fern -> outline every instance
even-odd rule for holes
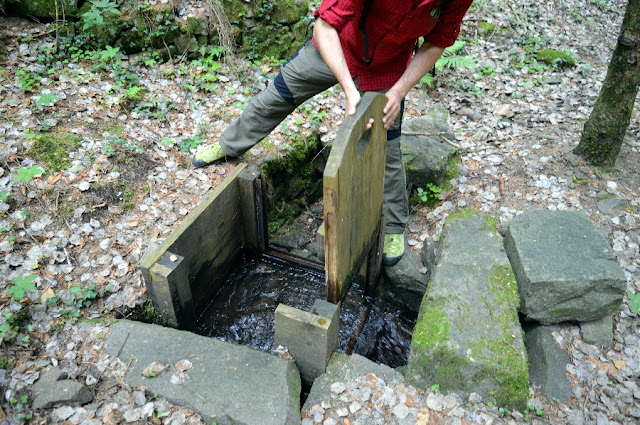
[[[454,68],[473,68],[477,65],[475,61],[470,55],[462,56],[458,55],[463,49],[467,42],[458,39],[453,45],[445,49],[435,65],[435,69],[440,72],[445,68],[453,69]],[[428,73],[419,81],[424,84],[429,88],[433,88],[435,84],[434,77],[431,73]]]

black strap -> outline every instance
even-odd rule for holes
[[[359,24],[359,28],[363,36],[364,42],[364,55],[363,60],[368,64],[372,62],[372,58],[368,56],[369,44],[368,35],[366,29],[366,22],[370,9],[373,0],[365,0],[363,10]]]

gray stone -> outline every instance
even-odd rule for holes
[[[423,266],[420,253],[408,246],[405,246],[405,252],[402,258],[396,265],[388,267],[384,267],[382,271],[384,282],[385,296],[398,305],[409,309],[415,312],[419,310],[420,303],[426,289],[429,276],[420,272],[420,270]]]
[[[606,199],[600,200],[597,204],[598,209],[601,213],[606,214],[612,214],[618,212],[623,211],[629,208],[629,203],[626,199],[620,198],[614,198],[610,199]]]
[[[447,122],[448,112],[442,105],[435,105],[426,116],[408,120],[403,125],[403,132],[408,133],[402,135],[400,142],[402,148],[406,171],[408,184],[419,187],[423,187],[428,183],[441,185],[449,168],[452,159],[456,153],[456,149],[444,140],[455,141],[455,134]]]
[[[327,372],[315,380],[303,408],[306,412],[315,405],[321,405],[326,400],[331,400],[334,383],[342,383],[346,387],[348,383],[357,381],[360,378],[370,373],[383,380],[388,384],[394,382],[398,382],[402,380],[402,375],[391,368],[385,365],[378,364],[356,354],[349,356],[345,354],[336,352],[333,355],[327,367]],[[336,391],[343,387],[336,387]]]
[[[67,419],[72,416],[75,412],[74,408],[69,406],[64,406],[56,409],[51,412],[50,417],[51,419],[54,423],[61,422]]]
[[[552,334],[554,327],[538,326],[525,332],[525,342],[529,359],[529,371],[531,383],[540,387],[540,392],[544,395],[550,398],[556,398],[564,402],[571,398],[572,390],[571,382],[567,378],[565,370],[566,366],[571,360],[567,353],[558,346],[555,341]]]
[[[588,322],[581,322],[580,325],[583,341],[589,344],[595,345],[601,348],[606,349],[610,348],[613,343],[613,318],[611,314],[601,319]]]
[[[242,346],[196,335],[188,332],[130,321],[119,321],[114,324],[106,340],[106,352],[112,356],[119,352],[118,359],[131,364],[124,379],[125,383],[133,387],[146,387],[149,392],[162,396],[171,402],[191,409],[201,415],[205,422],[210,423],[214,421],[220,425],[234,423],[257,424],[300,424],[299,412],[300,378],[294,363],[273,355]],[[144,377],[141,372],[148,365],[154,362],[173,365],[188,358],[193,367],[183,373],[189,377],[182,385],[172,385],[170,381],[172,374],[166,372],[151,378]]]
[[[434,267],[436,258],[437,246],[437,242],[432,239],[432,238],[428,237],[424,240],[422,249],[421,254],[422,263],[431,271]]]
[[[608,243],[600,234],[584,211],[562,211],[530,210],[514,218],[509,225],[505,241],[505,247],[516,277],[521,301],[521,312],[531,319],[547,325],[564,321],[593,321],[616,312],[620,306],[626,286],[626,278],[619,266]]]
[[[56,405],[63,404],[67,405],[72,404],[82,405],[93,401],[93,395],[90,389],[86,386],[74,380],[64,379],[65,376],[62,371],[56,368],[51,368],[44,372],[38,381],[34,384],[33,391],[34,395],[33,406],[34,409],[43,409],[50,408]]]
[[[517,315],[519,301],[516,283],[493,218],[479,214],[474,210],[461,210],[447,218],[444,225],[435,268],[420,308],[420,313],[414,329],[409,360],[405,375],[410,383],[423,388],[438,384],[441,391],[458,393],[465,398],[471,391],[496,398],[500,406],[521,406],[527,401],[529,381],[523,335]]]

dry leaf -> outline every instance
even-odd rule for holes
[[[626,362],[623,360],[614,360],[613,362],[615,367],[619,370],[626,366]]]
[[[47,300],[55,297],[55,294],[53,290],[49,287],[47,287],[43,292],[40,298],[42,304],[46,304]]]
[[[62,176],[62,173],[60,172],[49,176],[48,178],[47,176],[47,182],[49,185],[53,185],[54,184],[60,180]]]
[[[192,368],[193,367],[192,363],[188,360],[185,359],[180,361],[175,365],[175,368],[177,372],[183,372]]]
[[[167,367],[167,366],[161,363],[155,362],[153,362],[145,368],[143,369],[142,374],[143,376],[148,377],[154,377],[158,375],[168,368]]]
[[[137,227],[140,223],[140,219],[137,218],[133,220],[129,220],[125,222],[130,228]]]

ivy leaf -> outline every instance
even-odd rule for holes
[[[42,94],[42,95],[36,102],[36,106],[40,107],[43,106],[51,106],[61,99],[55,94],[53,93],[49,93],[47,94]]]
[[[20,301],[24,296],[25,291],[32,290],[36,289],[36,286],[32,283],[38,275],[36,274],[26,276],[20,275],[10,280],[13,284],[14,282],[14,286],[6,290],[7,295],[11,295],[11,300],[14,302]]]

